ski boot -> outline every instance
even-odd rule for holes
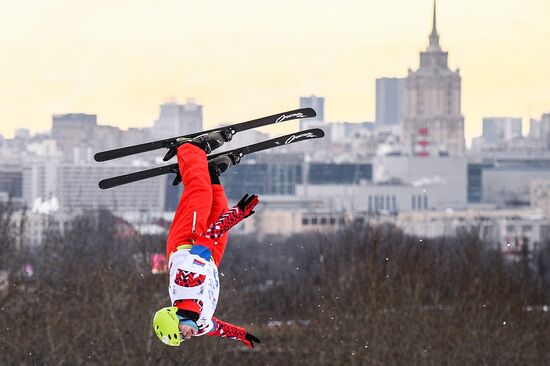
[[[228,153],[219,156],[213,159],[208,162],[208,169],[210,174],[211,182],[214,184],[220,184],[219,177],[222,173],[226,171],[231,166],[239,164],[242,157],[236,153]],[[176,174],[172,183],[175,186],[181,183],[182,179],[178,169],[176,167],[172,172]]]
[[[219,176],[224,172],[230,167],[236,165],[240,164],[241,157],[239,154],[232,152],[234,153],[229,153],[221,155],[209,161],[209,170],[211,170],[217,175],[215,176]]]
[[[177,148],[185,143],[189,143],[194,145],[204,150],[208,154],[221,146],[226,142],[229,142],[232,138],[233,135],[229,129],[225,129],[216,131],[197,136],[193,138],[181,137],[177,139],[172,143],[162,161],[167,161],[177,154]]]

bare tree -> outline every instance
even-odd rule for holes
[[[218,309],[219,317],[242,325],[262,339],[262,344],[254,350],[244,349],[235,341],[206,337],[186,342],[179,348],[166,347],[156,340],[151,330],[151,317],[156,309],[167,304],[166,275],[152,275],[147,265],[148,254],[163,250],[165,238],[158,236],[121,237],[117,231],[115,217],[102,210],[77,218],[63,234],[53,227],[46,231],[43,245],[31,254],[36,274],[31,278],[19,278],[0,301],[0,363],[9,365],[150,364],[176,365],[181,363],[219,365],[235,364],[296,365],[434,365],[509,364],[544,365],[549,363],[550,351],[545,343],[550,330],[549,312],[540,311],[548,298],[547,264],[550,259],[548,244],[520,261],[509,261],[473,234],[466,233],[460,238],[427,239],[407,236],[392,226],[355,224],[332,234],[297,235],[287,240],[265,237],[260,240],[236,236],[231,238],[220,268],[222,288]],[[18,249],[10,243],[15,234],[7,221],[11,214],[5,209],[0,217],[1,265],[10,269],[10,259],[19,257]]]

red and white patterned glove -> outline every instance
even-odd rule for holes
[[[244,328],[225,322],[213,317],[212,319],[216,325],[216,329],[208,333],[208,335],[213,336],[218,336],[224,338],[239,340],[240,341],[250,348],[254,348],[254,342],[259,343],[261,342],[258,338],[251,334],[247,332]]]
[[[244,214],[244,218],[246,218],[250,216],[254,213],[253,208],[258,204],[259,200],[258,196],[254,194],[254,195],[250,196],[247,194],[237,203],[236,207],[238,207]]]
[[[238,203],[238,204],[225,213],[220,216],[218,220],[211,225],[206,232],[200,235],[213,239],[219,238],[226,232],[245,218],[249,217],[254,213],[253,208],[258,204],[259,200],[257,195],[249,196],[247,193]]]

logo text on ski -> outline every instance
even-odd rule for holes
[[[307,116],[300,112],[296,112],[298,113],[294,113],[289,115],[282,114],[284,115],[279,116],[275,122],[276,123],[282,122],[290,118],[303,118],[307,117]]]
[[[296,140],[303,139],[311,138],[315,138],[316,136],[314,133],[310,132],[306,133],[300,134],[290,136],[285,142],[285,144],[288,144]]]

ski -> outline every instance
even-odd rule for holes
[[[173,149],[176,140],[181,137],[192,138],[204,134],[216,131],[224,131],[233,135],[238,132],[260,127],[292,120],[312,117],[316,117],[316,112],[311,108],[302,108],[272,115],[248,121],[194,133],[182,136],[159,140],[141,144],[135,145],[99,152],[95,154],[94,159],[98,162],[102,162],[141,153],[163,148]],[[164,160],[168,160],[174,156],[168,153]]]
[[[209,161],[219,156],[229,154],[235,154],[240,158],[246,155],[276,147],[283,146],[302,141],[324,137],[324,131],[318,128],[315,128],[282,136],[254,144],[215,154],[207,156]],[[173,164],[136,172],[105,179],[99,182],[99,188],[103,189],[107,189],[126,184],[154,177],[171,173],[179,174],[178,163]]]

